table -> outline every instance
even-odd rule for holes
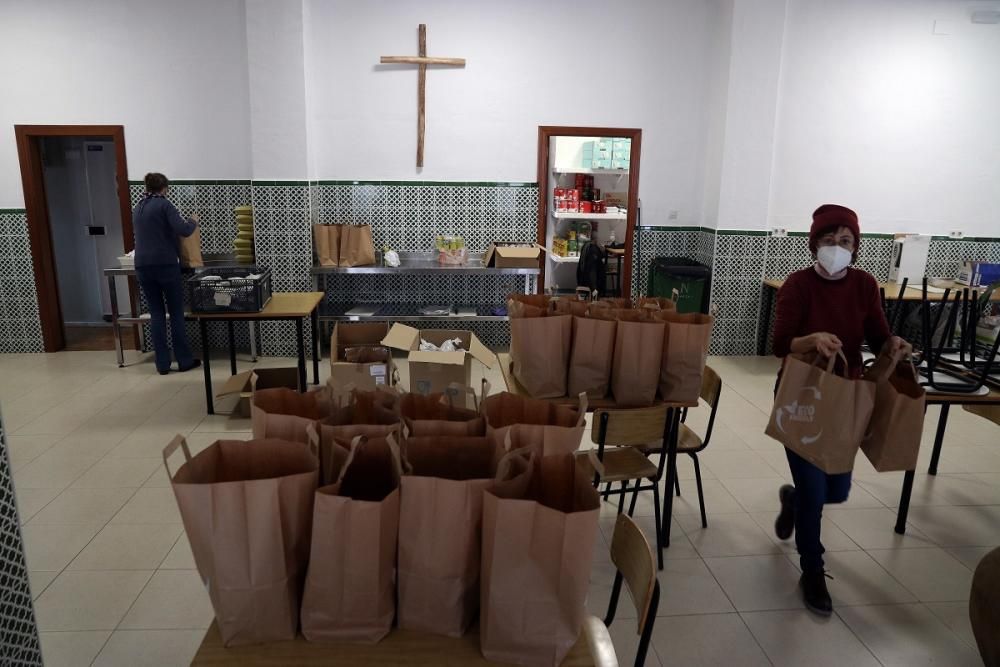
[[[460,639],[396,629],[377,644],[341,643],[310,643],[300,636],[296,640],[227,648],[223,646],[217,625],[214,620],[191,664],[200,667],[238,664],[242,667],[265,667],[308,666],[351,667],[368,666],[377,667],[420,666],[424,665],[439,667],[456,666],[495,665],[480,654],[478,628],[473,629]],[[594,666],[585,636],[582,632],[580,638],[563,661],[562,667],[590,667]],[[635,622],[622,618],[618,623],[631,624]]]
[[[665,488],[661,534],[664,548],[669,547],[673,500],[674,496],[673,489],[675,484],[677,451],[680,417],[683,409],[697,407],[698,402],[660,402],[668,407],[667,418],[670,422],[668,442],[666,443],[667,459]],[[510,353],[498,353],[501,372],[509,392],[520,396],[531,397],[513,375]],[[587,411],[622,408],[615,401],[608,399],[588,399]],[[577,397],[565,397],[543,399],[558,405],[578,406],[579,402]]]
[[[210,346],[207,331],[207,323],[213,321],[227,322],[230,353],[231,371],[233,375],[237,373],[234,339],[234,322],[239,321],[273,321],[294,320],[296,325],[299,380],[299,391],[306,391],[306,371],[304,337],[304,321],[308,316],[312,320],[313,384],[319,384],[319,364],[320,348],[319,341],[318,308],[324,297],[323,292],[289,292],[287,293],[274,293],[262,311],[249,313],[191,313],[191,320],[198,320],[202,346],[207,410],[208,414],[214,414],[214,406],[211,375]]]
[[[945,431],[951,406],[956,405],[979,405],[983,406],[1000,405],[1000,391],[992,388],[989,393],[984,395],[956,394],[948,394],[932,391],[927,391],[926,398],[926,405],[939,405],[941,409],[938,421],[928,474],[936,476]],[[906,523],[915,475],[915,470],[905,471],[895,528],[895,532],[899,534],[905,534]]]
[[[767,339],[770,328],[771,312],[774,295],[784,285],[785,279],[767,279],[763,281],[762,324],[758,334],[758,356],[766,356]],[[884,290],[885,298],[887,302],[900,300],[904,302],[920,302],[923,298],[922,286],[912,286],[908,284],[900,299],[900,284],[893,282],[878,282],[879,286]],[[945,293],[928,291],[927,298],[929,302],[941,302]],[[950,282],[944,287],[949,287],[953,290],[948,299],[954,298],[954,290],[969,288],[966,286]],[[996,292],[991,296],[992,301],[1000,302],[1000,292]]]

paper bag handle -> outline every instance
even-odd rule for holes
[[[168,462],[168,458],[174,454],[178,448],[181,448],[185,458],[185,462],[189,462],[192,459],[188,445],[184,436],[177,434],[173,439],[164,449],[162,453],[164,465],[171,480],[173,479],[173,473],[171,473]]]
[[[579,408],[578,406],[579,414],[578,420],[575,426],[578,428],[584,425],[588,407],[588,396],[586,392],[580,392],[579,397]]]
[[[392,433],[388,433],[385,437],[387,443],[394,456],[394,459],[398,462],[400,475],[407,474],[412,474],[412,467],[406,458],[404,449],[401,447]]]
[[[310,422],[306,427],[307,441],[310,451],[317,459],[319,458],[320,444],[321,438],[316,426],[319,422]]]
[[[505,440],[505,447],[509,447],[507,451],[498,463],[494,481],[499,482],[505,481],[510,475],[512,466],[515,460],[520,459],[524,461],[527,466],[529,476],[532,472],[535,453],[529,449],[525,448],[520,448],[512,451],[509,449],[510,443],[509,431]]]
[[[592,448],[588,450],[587,454],[592,466],[602,480],[605,474],[605,469],[602,461],[598,457],[596,448]]]
[[[354,459],[359,448],[369,441],[366,435],[356,435],[351,441],[347,458],[342,466],[336,482],[338,484],[342,483],[344,478]]]
[[[845,373],[842,377],[846,377],[846,372],[848,367],[848,363],[846,357],[842,351],[838,351],[837,353],[828,357],[827,358],[826,373],[835,373],[836,369],[835,368],[836,361],[839,357],[843,361],[843,365]],[[817,353],[810,366],[817,366],[823,355]]]

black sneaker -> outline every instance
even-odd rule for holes
[[[169,369],[167,370],[157,370],[158,374],[162,375],[166,375],[170,372]]]
[[[178,368],[179,372],[186,372],[193,369],[200,367],[202,364],[201,360],[195,358],[190,365],[183,367]]]
[[[794,486],[786,484],[779,489],[779,498],[781,505],[780,513],[775,522],[775,532],[778,538],[782,540],[788,540],[792,535],[794,531],[795,521],[795,515],[794,500],[795,490]]]
[[[832,603],[825,581],[830,576],[823,570],[812,572],[804,572],[801,576],[799,584],[803,594],[804,603],[809,610],[821,616],[830,616],[833,610]]]

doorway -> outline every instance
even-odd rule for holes
[[[133,248],[133,238],[123,131],[122,126],[15,126],[45,351],[114,349],[110,318],[111,306],[109,290],[102,270],[118,265],[117,258]],[[136,289],[131,278],[128,292],[120,291],[118,309],[122,313],[134,312]]]

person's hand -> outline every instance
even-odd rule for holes
[[[909,358],[912,353],[912,345],[904,339],[898,336],[891,336],[884,345],[888,346],[888,353],[894,361],[898,362]]]
[[[198,224],[200,220],[199,217],[199,213],[195,212],[190,215],[190,219],[197,224]]]
[[[825,357],[832,357],[842,350],[843,344],[837,336],[831,333],[825,332],[818,332],[810,335],[811,342],[813,347],[817,352]]]

